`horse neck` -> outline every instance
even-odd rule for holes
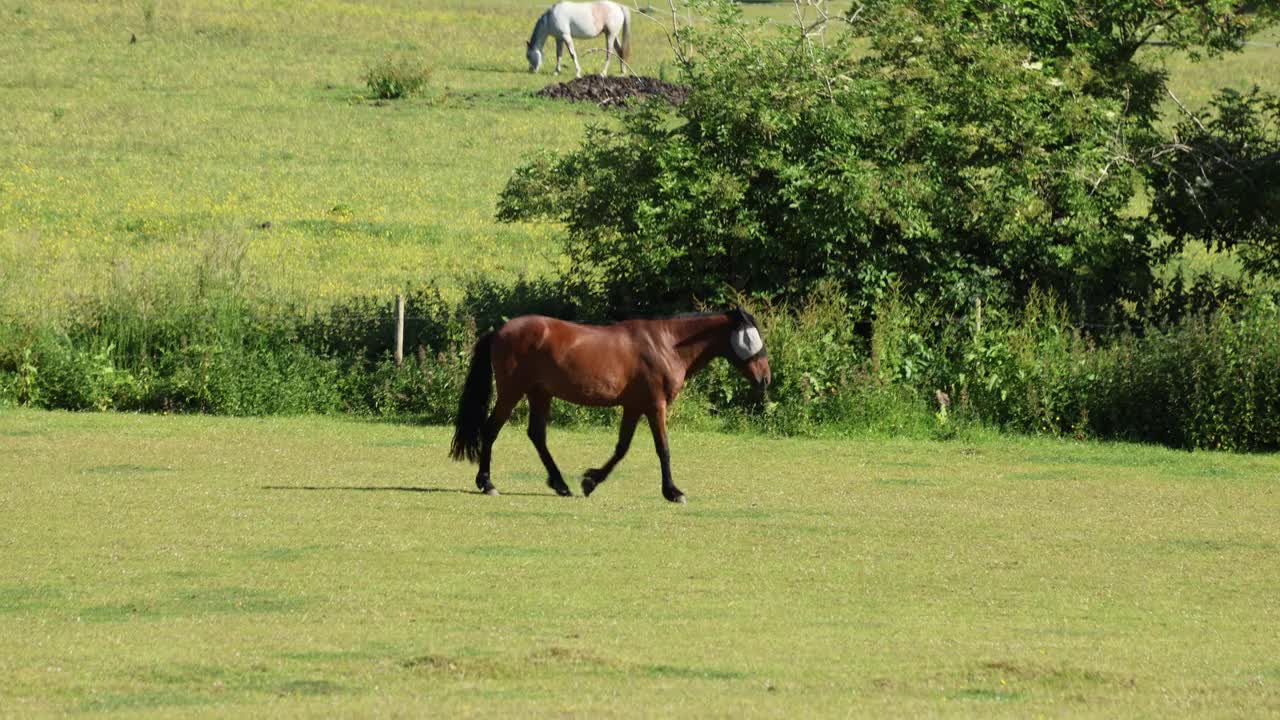
[[[533,47],[541,48],[544,45],[549,33],[550,19],[551,10],[548,10],[536,21],[529,41]]]
[[[689,377],[698,372],[715,358],[724,355],[727,350],[727,332],[730,319],[721,313],[712,315],[670,319],[665,321],[674,340],[674,349],[686,364],[685,376]]]

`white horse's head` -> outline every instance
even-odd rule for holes
[[[526,56],[529,63],[529,69],[531,73],[535,73],[539,71],[543,60],[542,48],[537,46],[531,41],[527,43],[527,49]]]

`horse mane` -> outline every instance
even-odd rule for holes
[[[526,46],[533,46],[536,41],[540,30],[547,21],[552,11],[549,9],[540,15],[534,26],[529,40]],[[544,36],[544,43],[545,41],[545,34]]]
[[[708,318],[723,315],[727,315],[729,311],[703,311],[699,312],[692,312],[680,313],[675,315],[651,318],[657,320],[695,319],[704,318]]]
[[[737,321],[746,320],[753,326],[757,325],[754,318],[745,313],[740,307],[725,311],[710,311],[682,313],[665,317],[649,318],[649,321],[689,320],[719,318],[726,318],[730,320],[730,328],[734,327]],[[724,328],[707,328],[676,343],[678,347],[702,341],[714,333],[722,332]]]
[[[707,318],[719,316],[725,316],[738,319],[746,322],[753,326],[760,326],[755,317],[741,307],[735,307],[729,310],[719,311],[689,312],[665,317],[653,318],[651,319],[660,320],[665,319],[670,320]]]

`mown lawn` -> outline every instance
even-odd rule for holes
[[[0,715],[132,713],[180,715],[368,715],[795,716],[799,713],[875,716],[1264,716],[1280,711],[1280,457],[1178,452],[1148,447],[1041,440],[787,440],[672,430],[675,477],[691,499],[684,508],[661,501],[652,448],[640,439],[612,479],[589,499],[552,497],[521,428],[509,428],[499,443],[495,478],[504,496],[473,495],[470,467],[445,461],[448,429],[316,418],[248,419],[51,413],[0,411]],[[552,430],[550,445],[566,472],[579,473],[609,454],[613,432]]]

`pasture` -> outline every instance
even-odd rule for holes
[[[475,494],[472,467],[446,461],[447,429],[325,419],[236,419],[5,411],[0,426],[0,715],[27,717],[60,713],[346,715],[794,716],[798,713],[870,716],[1261,716],[1280,712],[1280,591],[1277,575],[1280,458],[1032,439],[825,441],[720,435],[673,429],[673,463],[690,504],[675,507],[659,498],[656,459],[642,442],[593,497],[557,498],[544,485],[537,457],[518,428],[503,434],[494,461],[501,498]],[[613,445],[612,431],[552,431],[549,444],[568,475],[600,462]]]
[[[1279,458],[1036,439],[779,439],[694,432],[678,415],[671,426],[674,474],[690,505],[674,508],[659,497],[657,460],[642,426],[626,461],[591,499],[553,497],[521,426],[506,429],[494,455],[498,499],[473,493],[474,467],[445,460],[450,429],[320,418],[241,419],[0,411],[0,716],[115,713],[179,715],[796,715],[1095,716],[1185,714],[1252,716],[1280,713]],[[214,275],[254,303],[318,309],[350,299],[436,284],[448,293],[473,276],[505,281],[561,268],[556,226],[496,224],[494,197],[528,152],[575,147],[586,124],[615,122],[598,107],[534,98],[553,77],[527,74],[522,45],[548,0],[115,2],[0,0],[0,144],[0,323],[54,325],[86,304],[120,302],[161,314]],[[1280,48],[1254,47],[1201,65],[1170,58],[1171,85],[1194,108],[1222,85],[1276,87]],[[433,71],[423,96],[375,103],[359,77],[387,55],[421,58]],[[614,429],[551,430],[549,445],[570,480],[609,455]],[[676,80],[669,49],[656,24],[636,16],[633,67],[642,74]],[[789,5],[751,5],[747,11],[786,21]],[[604,56],[583,52],[584,71],[595,72]]]

